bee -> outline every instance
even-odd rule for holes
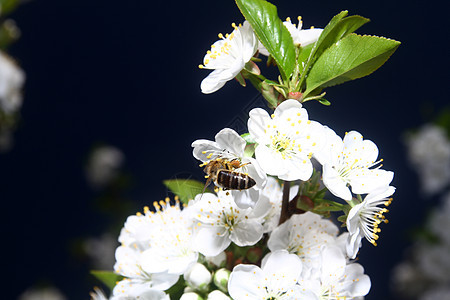
[[[220,157],[205,163],[199,166],[205,166],[204,171],[207,175],[204,177],[208,179],[207,180],[205,187],[209,185],[212,180],[216,185],[224,190],[241,190],[248,189],[252,187],[256,184],[255,180],[247,174],[234,171],[250,163],[242,164],[238,159],[228,160]]]

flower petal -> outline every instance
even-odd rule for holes
[[[268,113],[263,109],[259,108],[255,108],[250,111],[249,114],[250,117],[248,121],[248,129],[250,134],[253,138],[255,140],[259,143],[263,143],[264,141],[260,139],[265,137],[265,129],[267,126],[271,121],[271,119]]]
[[[332,166],[327,164],[323,166],[323,180],[324,184],[330,192],[334,195],[347,201],[349,201],[352,199],[352,195],[344,180],[340,177],[338,173]]]
[[[244,139],[235,131],[232,129],[228,128],[224,128],[216,134],[215,139],[217,143],[218,146],[223,150],[227,150],[239,157],[243,156],[246,143]]]

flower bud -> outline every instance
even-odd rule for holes
[[[218,290],[215,290],[208,294],[207,300],[231,300],[231,298],[226,295],[222,292]]]
[[[221,291],[225,292],[229,291],[227,289],[229,277],[231,272],[227,269],[223,268],[216,271],[213,279],[214,283]]]
[[[198,289],[202,289],[204,288],[211,282],[212,276],[205,266],[199,263],[195,263],[184,275],[184,278],[189,285],[194,288]]]
[[[289,92],[288,95],[288,99],[292,99],[299,100],[301,103],[303,99],[303,94],[300,92]]]
[[[209,256],[205,257],[205,259],[208,265],[211,265],[217,267],[223,267],[225,264],[227,259],[226,254],[223,250],[222,252],[215,256]]]
[[[187,292],[189,293],[184,293],[180,298],[180,300],[203,300],[202,296],[201,298],[197,293],[191,292]]]

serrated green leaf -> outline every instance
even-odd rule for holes
[[[350,34],[326,50],[319,58],[312,67],[306,80],[306,94],[318,88],[324,88],[366,76],[370,74],[383,65],[399,46],[400,42],[394,40],[373,36],[362,36],[354,34]]]
[[[92,270],[89,272],[103,283],[112,291],[114,288],[117,282],[122,280],[124,277],[111,271]]]
[[[302,59],[307,62],[302,66],[302,81],[306,78],[309,71],[315,62],[322,54],[326,50],[335,43],[349,34],[355,31],[370,20],[366,18],[357,15],[346,17],[348,15],[348,11],[342,11],[337,15],[333,17],[324,29],[317,41],[313,46],[312,51],[310,51],[310,55],[307,60]]]
[[[329,24],[325,27],[316,44],[314,51],[314,56],[318,57],[331,46],[346,36],[355,31],[363,25],[370,21],[370,20],[361,16],[357,15],[346,17],[348,11],[343,11],[332,19]]]
[[[163,182],[166,187],[172,192],[179,197],[181,202],[187,204],[189,200],[194,199],[195,195],[201,194],[205,187],[205,184],[199,181],[190,179],[172,179],[168,180],[164,180]]]
[[[264,0],[236,0],[238,7],[245,18],[251,25],[260,41],[264,45],[275,61],[280,71],[281,76],[286,80],[289,78],[293,71],[296,63],[295,47],[291,35],[278,16],[276,6]]]

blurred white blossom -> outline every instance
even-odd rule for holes
[[[116,147],[107,145],[95,148],[90,155],[88,163],[86,167],[86,176],[89,183],[92,187],[97,188],[103,188],[118,176],[120,168],[121,168],[125,158],[123,152]]]
[[[118,245],[117,238],[110,233],[106,233],[98,237],[92,237],[85,240],[83,246],[84,250],[91,260],[93,268],[97,270],[112,270],[115,260],[115,250]]]
[[[25,74],[17,65],[8,55],[1,51],[0,52],[0,109],[5,113],[9,115],[17,112],[20,108],[22,104],[22,89],[25,79]]]
[[[67,297],[64,295],[62,293],[59,289],[49,286],[51,287],[41,287],[43,288],[36,287],[30,288],[28,289],[19,296],[18,300],[67,300]]]
[[[450,141],[445,130],[441,127],[431,124],[424,124],[417,132],[406,134],[405,141],[407,148],[408,159],[419,176],[422,191],[427,195],[434,195],[442,191],[450,182]]]

